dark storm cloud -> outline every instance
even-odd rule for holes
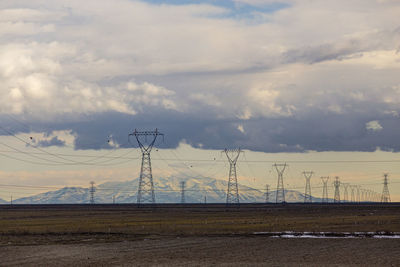
[[[71,122],[60,124],[40,124],[44,131],[59,130],[71,130],[76,137],[75,144],[75,149],[112,149],[107,141],[110,134],[121,147],[128,147],[137,146],[135,138],[131,140],[132,144],[128,143],[128,136],[135,128],[139,130],[153,130],[157,127],[165,136],[165,140],[159,139],[157,146],[161,148],[176,148],[180,142],[185,142],[195,147],[207,149],[219,149],[239,147],[256,151],[271,152],[305,152],[310,150],[321,151],[374,151],[378,148],[389,151],[400,151],[399,137],[400,127],[399,118],[389,115],[380,114],[378,118],[383,129],[379,131],[367,131],[366,123],[377,118],[360,114],[317,114],[300,118],[291,117],[275,118],[261,118],[246,120],[208,119],[171,112],[166,112],[131,116],[126,114],[112,112],[99,114],[89,117],[83,122]],[[50,141],[39,141],[42,146],[63,145],[63,141],[53,137]],[[244,133],[238,129],[238,125],[243,125]]]

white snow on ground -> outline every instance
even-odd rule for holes
[[[348,232],[336,232],[338,233],[330,232],[300,232],[287,231],[283,232],[254,232],[253,235],[269,235],[274,238],[304,238],[327,239],[336,239],[341,238],[345,239],[352,238],[370,238],[389,239],[393,239],[400,238],[400,233],[393,233],[359,232],[352,233]]]

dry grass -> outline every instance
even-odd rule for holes
[[[223,205],[210,205],[206,206],[194,205],[170,205],[137,207],[136,205],[80,205],[0,206],[0,244],[6,244],[9,240],[21,237],[35,239],[58,239],[65,240],[80,236],[78,239],[87,238],[88,235],[96,238],[114,240],[147,236],[183,236],[249,234],[261,231],[304,231],[317,232],[321,231],[344,232],[373,232],[377,231],[400,232],[400,205],[302,205],[298,204],[280,205],[253,205],[227,208]]]

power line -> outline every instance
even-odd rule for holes
[[[52,153],[40,148],[36,146],[33,146],[28,142],[17,136],[3,127],[0,126],[0,129],[8,133],[18,140],[22,142],[28,146],[40,151],[41,153],[39,154],[44,154],[64,160],[65,161],[57,161],[52,159],[44,158],[35,155],[39,153],[34,154],[29,152],[23,151],[12,146],[5,144],[1,142],[0,144],[9,148],[19,153],[44,161],[48,161],[50,163],[46,163],[29,160],[22,159],[0,153],[2,155],[9,158],[20,161],[33,164],[54,166],[57,165],[88,165],[109,166],[115,164],[103,164],[105,163],[113,161],[121,157],[114,157],[110,159],[99,162],[90,163],[89,161],[93,161],[94,160],[84,161],[78,161],[69,159],[56,153]],[[125,156],[133,151],[128,151],[126,154],[122,155],[122,157]],[[122,163],[118,163],[115,165],[124,164]]]

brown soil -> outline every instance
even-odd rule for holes
[[[131,265],[148,266],[208,266],[212,265],[239,266],[327,266],[355,265],[364,266],[400,266],[400,239],[380,239],[366,238],[344,239],[286,239],[252,235],[256,232],[282,231],[335,232],[400,232],[400,205],[309,205],[292,204],[288,205],[242,205],[238,207],[227,207],[223,205],[171,205],[138,207],[134,205],[50,205],[32,206],[26,205],[12,206],[0,205],[0,266],[81,266],[96,265],[105,266],[112,265],[127,266]]]
[[[18,266],[22,265],[35,266],[107,266],[111,265],[124,266],[209,266],[213,265],[236,266],[339,266],[347,265],[372,266],[400,266],[400,242],[395,239],[283,239],[268,237],[247,237],[196,237],[149,239],[108,243],[90,243],[45,245],[27,246],[7,246],[0,249],[1,265],[10,266]]]

